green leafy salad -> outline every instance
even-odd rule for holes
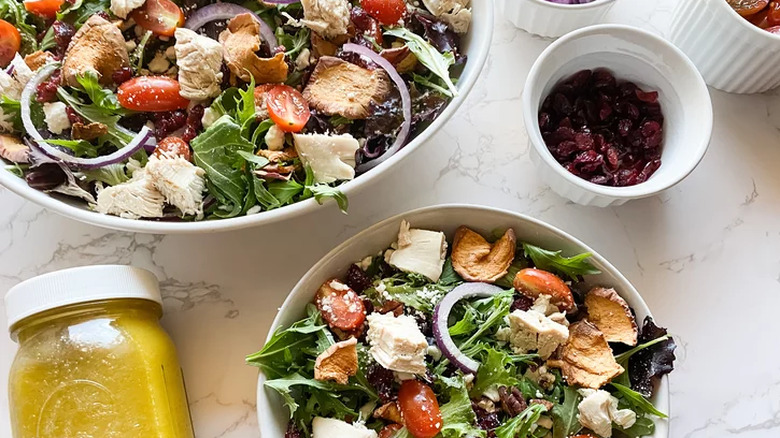
[[[634,311],[613,287],[588,283],[588,276],[601,273],[589,260],[590,254],[564,255],[557,248],[542,248],[527,242],[517,242],[513,229],[502,230],[487,237],[462,225],[449,242],[443,232],[413,228],[403,220],[397,240],[383,252],[352,264],[343,278],[329,279],[319,287],[303,318],[289,327],[277,327],[263,349],[247,357],[247,363],[258,367],[265,377],[265,385],[289,411],[290,419],[285,437],[342,438],[418,438],[495,437],[499,438],[638,437],[654,434],[655,422],[667,416],[651,402],[661,377],[673,370],[675,342],[650,316],[638,325]]]

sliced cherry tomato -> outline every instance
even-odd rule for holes
[[[279,127],[282,131],[289,132],[297,132],[301,131],[309,119],[311,115],[308,104],[299,91],[289,86],[285,85],[277,85],[267,91],[266,102],[270,117]]]
[[[176,4],[169,0],[147,0],[141,8],[135,10],[130,14],[136,23],[145,29],[149,30],[158,35],[169,36],[173,36],[177,27],[181,27],[185,21],[184,13]]]
[[[191,151],[189,146],[182,138],[174,136],[168,136],[158,143],[153,153],[153,155],[159,158],[164,157],[171,157],[180,156],[186,160],[191,162]]]
[[[403,428],[403,426],[399,424],[391,424],[382,428],[378,435],[378,438],[390,438],[397,432]]]
[[[398,396],[398,404],[407,429],[416,438],[432,438],[438,434],[442,428],[442,418],[438,402],[432,389],[422,382],[415,380],[406,380],[401,385]]]
[[[120,105],[125,108],[132,110],[146,112],[156,112],[169,111],[187,108],[189,101],[179,95],[180,87],[178,81],[169,77],[161,76],[140,76],[131,79],[121,84],[118,88],[117,95]]]
[[[29,12],[45,18],[54,18],[65,0],[28,0],[23,2],[25,9]]]
[[[359,328],[365,320],[366,314],[365,306],[356,292],[338,280],[333,279],[325,282],[318,291],[315,301],[317,307],[326,323],[332,328],[336,328],[340,330],[348,332]]]
[[[0,19],[0,65],[3,67],[7,66],[11,61],[20,48],[21,42],[21,35],[14,25],[4,20]]]
[[[403,0],[361,0],[361,7],[368,12],[368,14],[375,18],[383,25],[392,25],[398,23],[406,11],[406,2]]]

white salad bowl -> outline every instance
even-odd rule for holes
[[[566,256],[586,252],[592,253],[591,262],[602,274],[588,276],[587,282],[614,287],[636,312],[637,322],[652,315],[645,302],[631,283],[613,266],[604,258],[580,241],[555,227],[521,214],[493,208],[470,205],[441,205],[417,209],[385,220],[372,226],[344,242],[325,256],[304,275],[285,300],[272,324],[268,339],[277,327],[288,327],[305,316],[305,306],[312,302],[320,285],[329,279],[343,276],[351,264],[387,248],[396,240],[401,220],[406,219],[413,227],[446,232],[450,243],[457,226],[465,225],[485,235],[496,229],[514,228],[518,241],[524,241],[552,250],[562,250]],[[289,420],[288,412],[282,399],[273,391],[264,387],[265,377],[260,371],[257,390],[257,414],[262,438],[283,437]],[[656,407],[668,414],[670,410],[668,379],[663,377],[652,400]],[[668,421],[656,420],[656,430],[652,438],[668,438]]]
[[[556,38],[574,30],[599,23],[613,5],[616,0],[595,0],[589,3],[568,5],[555,3],[545,0],[500,0],[503,12],[507,19],[517,27],[532,34],[550,38]]]
[[[226,219],[192,222],[173,222],[127,219],[98,213],[89,209],[85,202],[57,195],[51,195],[29,187],[24,179],[19,178],[6,168],[5,163],[0,158],[0,185],[36,204],[62,215],[81,222],[117,230],[145,233],[166,234],[194,234],[227,231],[269,224],[309,213],[320,207],[314,199],[309,199],[277,209],[252,215]],[[345,195],[350,196],[370,187],[388,170],[399,163],[436,133],[450,118],[464,101],[475,84],[486,61],[491,43],[494,17],[493,0],[472,0],[472,22],[468,33],[463,38],[463,50],[468,59],[457,85],[459,92],[451,101],[435,121],[397,153],[375,168],[340,187]]]
[[[733,10],[726,0],[686,0],[680,1],[675,11],[671,27],[670,40],[689,56],[710,86],[727,92],[745,94],[763,92],[780,86],[780,35],[773,34],[755,26]]]
[[[709,145],[713,126],[713,109],[707,86],[694,65],[680,50],[659,36],[637,28],[621,25],[596,25],[570,33],[551,44],[539,57],[530,71],[525,86],[522,105],[524,121],[531,145],[530,157],[542,179],[558,194],[579,204],[603,207],[622,204],[630,200],[653,196],[677,184],[693,171],[703,157]],[[580,70],[605,68],[613,72],[618,81],[632,81],[646,91],[657,91],[665,120],[663,125],[664,137],[661,167],[645,182],[629,187],[612,187],[594,184],[571,173],[556,161],[544,142],[538,121],[538,113],[544,100],[558,83]]]

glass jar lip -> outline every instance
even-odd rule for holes
[[[98,265],[60,270],[29,279],[20,283],[9,290],[4,299],[9,331],[18,322],[28,317],[50,310],[74,304],[104,300],[134,298],[155,302],[162,306],[162,299],[157,278],[152,272],[141,268],[122,265]]]

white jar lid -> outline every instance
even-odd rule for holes
[[[63,306],[107,299],[124,299],[131,298],[148,300],[162,304],[158,280],[154,274],[147,270],[130,266],[118,265],[100,265],[67,269],[49,273],[26,280],[11,288],[5,296],[4,300],[9,329],[19,321],[32,315]]]

